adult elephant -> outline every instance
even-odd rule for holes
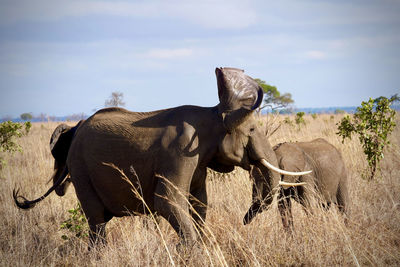
[[[250,165],[255,164],[272,178],[272,186],[278,185],[280,177],[262,164],[270,167],[277,164],[276,156],[264,134],[258,128],[252,112],[262,103],[263,92],[259,85],[241,70],[232,68],[217,68],[216,73],[220,103],[213,107],[184,106],[151,112],[132,112],[119,108],[109,108],[98,111],[74,130],[72,139],[65,138],[68,149],[64,153],[67,157],[66,164],[47,193],[42,197],[32,201],[27,200],[14,191],[15,202],[21,208],[29,208],[63,183],[68,173],[87,219],[90,229],[90,242],[105,241],[105,225],[111,218],[141,213],[155,212],[168,220],[177,233],[187,242],[194,242],[198,237],[192,219],[201,224],[205,220],[207,205],[206,180],[206,167],[222,172],[231,172],[236,165],[250,171]],[[189,210],[189,203],[193,205],[195,212]]]
[[[312,173],[300,176],[291,176],[283,175],[281,184],[285,186],[279,188],[279,194],[278,208],[281,214],[283,224],[286,230],[293,225],[290,199],[293,198],[300,203],[306,208],[309,206],[311,197],[317,192],[323,202],[324,206],[330,206],[331,202],[337,204],[340,211],[346,214],[348,203],[347,174],[344,162],[340,153],[335,147],[323,138],[319,138],[309,142],[281,143],[274,147],[279,167],[289,171],[295,171],[312,170]],[[258,192],[257,184],[262,184],[265,179],[274,179],[264,175],[262,171],[255,166],[251,171],[251,175],[256,182],[253,188],[253,203],[244,218],[244,224],[248,224],[257,214],[268,207],[271,202],[272,198],[267,198],[263,203],[257,194]],[[293,182],[302,186],[294,187],[290,186]]]

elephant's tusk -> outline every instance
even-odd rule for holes
[[[286,188],[290,187],[294,186],[292,187],[304,185],[308,184],[306,182],[292,183],[281,181],[279,181],[279,185]]]
[[[295,176],[300,176],[308,174],[312,172],[310,169],[310,171],[298,172],[292,172],[283,170],[278,168],[274,166],[264,159],[261,159],[260,162],[267,168],[284,175]]]

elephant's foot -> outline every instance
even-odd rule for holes
[[[92,226],[90,226],[89,239],[89,244],[88,249],[89,251],[93,249],[94,248],[98,248],[105,247],[107,244],[106,235],[106,231],[105,229],[106,223],[102,223]]]

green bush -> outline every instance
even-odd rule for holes
[[[293,124],[293,123],[290,118],[291,117],[285,117],[284,122],[283,120],[284,123],[289,125],[292,126]]]
[[[30,122],[26,122],[23,124],[19,123],[15,123],[11,121],[5,121],[7,122],[0,123],[0,152],[8,152],[12,153],[16,151],[22,151],[21,147],[15,142],[15,139],[23,136],[29,133],[31,127],[31,123]],[[4,161],[0,155],[0,168],[4,165]]]
[[[299,127],[299,129],[302,124],[305,125],[306,123],[304,119],[305,112],[297,112],[296,114],[295,121],[296,123]]]
[[[352,134],[357,134],[367,159],[370,170],[369,180],[373,179],[380,161],[384,156],[383,151],[386,145],[390,144],[388,138],[395,126],[395,117],[396,111],[391,108],[392,103],[400,99],[395,95],[389,99],[385,97],[380,97],[376,99],[371,98],[367,101],[363,101],[361,105],[357,110],[352,119],[349,115],[345,116],[338,124],[338,130],[337,134],[342,137],[342,144],[346,138],[351,139]]]
[[[71,233],[77,238],[87,237],[88,235],[88,230],[87,221],[79,203],[72,209],[68,210],[69,215],[70,213],[70,218],[66,220],[61,224],[60,228],[68,230]],[[62,235],[61,238],[65,240],[67,240],[71,238],[67,235]]]

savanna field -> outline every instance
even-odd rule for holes
[[[360,144],[356,136],[342,144],[340,137],[336,135],[337,124],[344,115],[318,115],[315,119],[310,115],[305,116],[306,124],[299,128],[294,122],[294,116],[260,117],[260,128],[271,129],[268,133],[272,145],[287,141],[309,141],[322,136],[341,151],[348,171],[350,202],[350,214],[346,225],[342,215],[335,208],[327,210],[315,206],[308,216],[296,202],[293,207],[294,231],[290,233],[284,231],[275,200],[271,208],[257,216],[249,225],[244,226],[241,221],[251,202],[251,182],[247,172],[239,168],[227,175],[209,171],[207,187],[209,202],[205,233],[202,241],[189,249],[177,248],[178,236],[163,218],[158,224],[149,216],[115,218],[107,224],[107,247],[87,251],[87,237],[76,237],[74,232],[61,228],[61,224],[72,216],[68,211],[78,204],[72,185],[64,197],[58,197],[54,192],[30,210],[19,210],[13,203],[12,190],[16,187],[21,189],[21,194],[31,200],[44,194],[53,182],[48,183],[53,171],[53,160],[49,147],[50,137],[58,122],[34,123],[29,134],[17,140],[24,153],[4,154],[7,164],[0,172],[0,266],[7,266],[400,266],[400,115],[396,119],[397,126],[390,137],[392,145],[385,150],[385,157],[381,163],[381,170],[373,181],[367,181],[367,163]]]

